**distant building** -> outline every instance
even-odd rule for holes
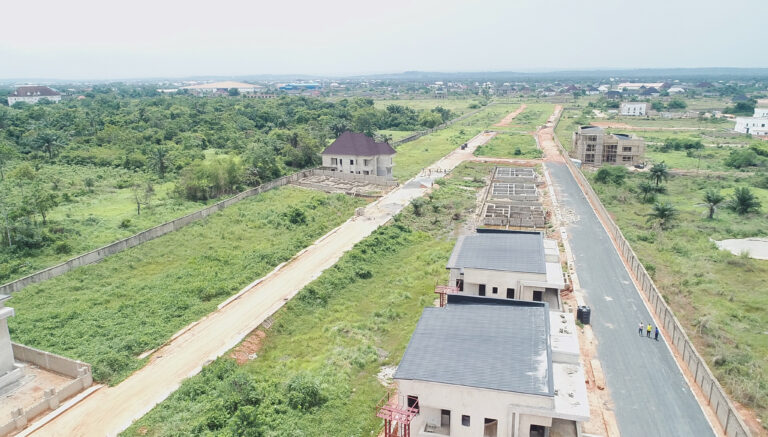
[[[664,85],[664,83],[641,83],[623,82],[625,83],[620,83],[617,87],[618,90],[626,90],[631,91],[635,90],[638,91],[642,88],[662,88]]]
[[[181,87],[181,89],[186,90],[195,95],[205,95],[228,94],[230,89],[236,89],[239,94],[247,95],[251,95],[259,93],[262,91],[263,87],[259,85],[240,82],[228,81],[200,84]]]
[[[604,97],[607,99],[617,100],[622,98],[622,93],[619,91],[609,91],[605,92]]]
[[[600,90],[597,88],[593,86],[588,86],[585,90],[585,94],[588,95],[596,95],[600,93]]]
[[[15,91],[8,96],[8,105],[11,106],[19,102],[24,102],[34,104],[38,102],[42,99],[46,99],[52,102],[59,102],[61,99],[61,94],[58,92],[46,86],[19,86]]]
[[[594,165],[599,166],[605,164],[635,165],[641,162],[645,151],[645,141],[641,138],[634,137],[624,134],[608,134],[602,128],[594,126],[581,126],[573,135],[573,157],[581,161],[586,165]]]
[[[321,88],[321,85],[317,83],[312,82],[302,83],[294,83],[282,84],[278,86],[279,90],[287,91],[294,90],[316,90]]]
[[[671,86],[667,91],[670,95],[681,94],[685,93],[687,91],[683,88],[678,86]]]
[[[646,97],[656,97],[660,95],[660,91],[657,88],[653,87],[648,87],[650,88],[645,88],[641,89],[640,95]]]
[[[768,108],[755,108],[753,117],[736,117],[736,124],[734,130],[737,132],[759,136],[768,136]]]
[[[361,133],[345,132],[322,152],[322,166],[327,170],[356,174],[392,177],[393,157],[397,152],[387,143],[378,143],[372,138]]]
[[[644,116],[648,114],[649,104],[645,102],[623,102],[620,106],[620,114],[623,116]]]
[[[394,375],[397,393],[377,409],[377,417],[384,419],[385,435],[461,437],[468,436],[511,436],[530,437],[563,436],[573,437],[581,435],[581,423],[589,420],[590,414],[584,371],[579,360],[579,345],[573,315],[548,311],[546,303],[503,300],[451,295],[443,308],[425,308]],[[392,433],[396,426],[405,430],[401,433]]]
[[[519,232],[481,233],[459,236],[446,267],[450,273],[449,285],[458,287],[460,294],[474,296],[548,302],[552,310],[561,310],[560,292],[565,286],[557,244],[554,240],[545,239],[540,232]]]

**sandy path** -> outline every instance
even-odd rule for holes
[[[267,279],[241,293],[238,297],[184,330],[167,344],[152,354],[149,363],[116,386],[102,388],[46,424],[35,424],[20,435],[51,436],[110,436],[118,434],[177,389],[183,380],[199,372],[204,365],[227,352],[304,287],[337,261],[342,255],[405,207],[412,199],[424,195],[433,181],[465,160],[471,160],[475,149],[492,138],[492,133],[483,133],[470,140],[466,150],[456,149],[426,169],[422,173],[365,208],[365,215],[350,219],[300,253],[296,257]]]
[[[509,125],[515,117],[517,117],[521,113],[527,108],[527,104],[522,104],[517,110],[511,113],[506,116],[499,122],[493,125],[495,127],[505,127]]]

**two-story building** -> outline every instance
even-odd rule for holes
[[[741,133],[750,134],[760,136],[764,136],[768,135],[768,108],[755,108],[753,117],[736,117],[736,124],[734,130]]]
[[[645,149],[645,141],[641,138],[624,134],[608,134],[602,128],[595,126],[581,126],[573,135],[573,157],[580,160],[585,164],[599,166],[606,163],[616,165],[633,165],[642,162]]]
[[[645,102],[622,102],[620,105],[620,115],[625,116],[644,116],[648,114],[649,104]]]
[[[354,174],[382,176],[392,178],[393,158],[396,152],[387,142],[376,142],[373,138],[361,133],[355,133],[347,131],[342,134],[329,146],[322,153],[322,167],[328,170]]]
[[[46,99],[52,102],[59,102],[61,99],[61,94],[58,92],[46,86],[18,86],[15,91],[8,96],[8,105],[11,106],[19,102],[24,102],[32,104],[38,103],[41,99]]]
[[[514,231],[487,231],[459,237],[446,267],[450,274],[449,284],[458,287],[460,294],[473,296],[548,302],[551,308],[561,310],[560,291],[564,288],[565,283],[559,257],[559,250],[556,241],[543,238],[542,232]]]
[[[450,295],[446,307],[424,310],[394,376],[397,393],[378,409],[377,415],[385,420],[385,434],[399,427],[397,436],[474,437],[575,437],[580,435],[581,422],[589,420],[589,408],[583,368],[580,364],[578,341],[572,314],[550,312],[546,303]]]

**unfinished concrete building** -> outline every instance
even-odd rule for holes
[[[514,301],[451,295],[445,308],[425,308],[395,374],[396,394],[381,402],[376,414],[385,421],[385,436],[402,436],[567,437],[580,436],[581,423],[590,419],[584,372],[579,361],[579,347],[572,315],[550,312],[546,303]]]
[[[543,182],[533,168],[515,167],[498,167],[493,171],[491,184],[483,206],[480,221],[481,225],[507,229],[521,228],[544,229],[546,222],[546,213],[540,202],[538,186]]]
[[[573,157],[580,160],[587,165],[600,166],[604,164],[617,165],[633,165],[642,162],[645,150],[645,141],[641,138],[623,134],[608,134],[602,128],[594,126],[581,126],[573,135]]]
[[[4,306],[4,302],[11,297],[7,295],[0,295],[0,391],[4,388],[18,381],[23,375],[23,367],[15,362],[7,321],[8,318],[14,315],[14,310]]]
[[[561,310],[560,291],[566,286],[560,262],[559,248],[554,240],[545,239],[541,232],[505,231],[486,232],[462,236],[458,238],[446,267],[450,274],[449,284],[456,287],[459,295],[466,295],[529,301],[546,301],[552,309]]]

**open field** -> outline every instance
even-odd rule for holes
[[[112,256],[97,264],[86,266],[45,282],[32,285],[13,295],[10,303],[18,315],[8,321],[14,341],[92,363],[96,380],[114,384],[145,363],[136,356],[164,343],[175,332],[213,310],[217,304],[255,279],[262,276],[352,215],[353,209],[365,202],[341,195],[331,195],[295,188],[281,188],[252,197],[182,229]]]
[[[544,124],[553,111],[555,105],[548,103],[541,103],[536,101],[529,103],[526,101],[526,106],[525,110],[513,119],[507,126],[501,127],[493,127],[494,130],[503,130],[525,132],[532,132],[539,126]],[[512,108],[518,109],[520,105]],[[504,113],[502,117],[508,115]],[[500,118],[497,122],[501,120]]]
[[[37,249],[11,250],[5,246],[0,247],[0,282],[7,282],[63,261],[77,254],[88,251],[197,210],[215,201],[203,202],[188,201],[172,194],[174,182],[161,182],[153,185],[154,191],[149,207],[142,207],[141,215],[137,215],[134,193],[131,187],[131,180],[137,177],[136,173],[124,169],[79,165],[57,164],[42,164],[34,177],[61,195],[59,204],[48,212],[47,219],[54,231],[47,237],[57,241]]]
[[[122,434],[152,436],[237,432],[245,427],[271,435],[375,435],[381,422],[373,414],[376,402],[387,392],[376,376],[382,366],[393,366],[398,363],[423,308],[434,304],[434,284],[447,278],[445,267],[458,228],[475,204],[475,190],[484,184],[478,180],[487,175],[488,165],[470,163],[457,168],[453,176],[443,179],[418,217],[411,206],[398,216],[392,224],[381,228],[360,243],[334,266],[305,288],[275,316],[275,323],[267,330],[256,358],[238,367],[231,358],[221,358],[184,383],[178,391]],[[455,212],[460,220],[452,219]]]
[[[536,142],[532,135],[515,133],[506,133],[502,132],[495,136],[486,144],[478,148],[475,152],[475,156],[506,158],[526,158],[533,159],[542,157],[542,152],[536,146]]]
[[[409,107],[418,110],[430,110],[439,106],[448,109],[457,114],[461,115],[472,110],[469,106],[478,100],[466,99],[384,99],[380,100],[376,99],[373,106],[378,109],[385,109],[390,105],[400,105]]]
[[[454,124],[442,130],[397,147],[397,154],[394,159],[395,165],[393,171],[395,178],[401,182],[408,179],[417,174],[423,168],[451,151],[500,120],[506,115],[518,108],[520,104],[498,104],[489,106],[479,113],[459,123]],[[518,117],[523,117],[524,113]]]
[[[377,130],[377,134],[383,135],[387,135],[391,137],[391,141],[397,141],[407,137],[416,131],[408,131],[386,130]]]
[[[658,201],[671,202],[680,212],[669,230],[660,230],[646,220],[653,205],[643,202],[636,188],[645,175],[635,174],[619,187],[594,182],[593,174],[589,174],[593,186],[660,289],[720,381],[735,400],[755,410],[764,423],[768,423],[768,338],[766,334],[768,295],[761,292],[768,278],[768,263],[718,250],[710,239],[742,238],[767,235],[768,219],[762,212],[740,216],[721,205],[712,221],[706,218],[706,208],[700,205],[705,189],[715,189],[728,198],[735,187],[750,186],[751,178],[733,172],[730,176],[673,176],[666,184],[667,193],[658,196]],[[768,204],[768,190],[750,187],[763,203],[763,212]]]

